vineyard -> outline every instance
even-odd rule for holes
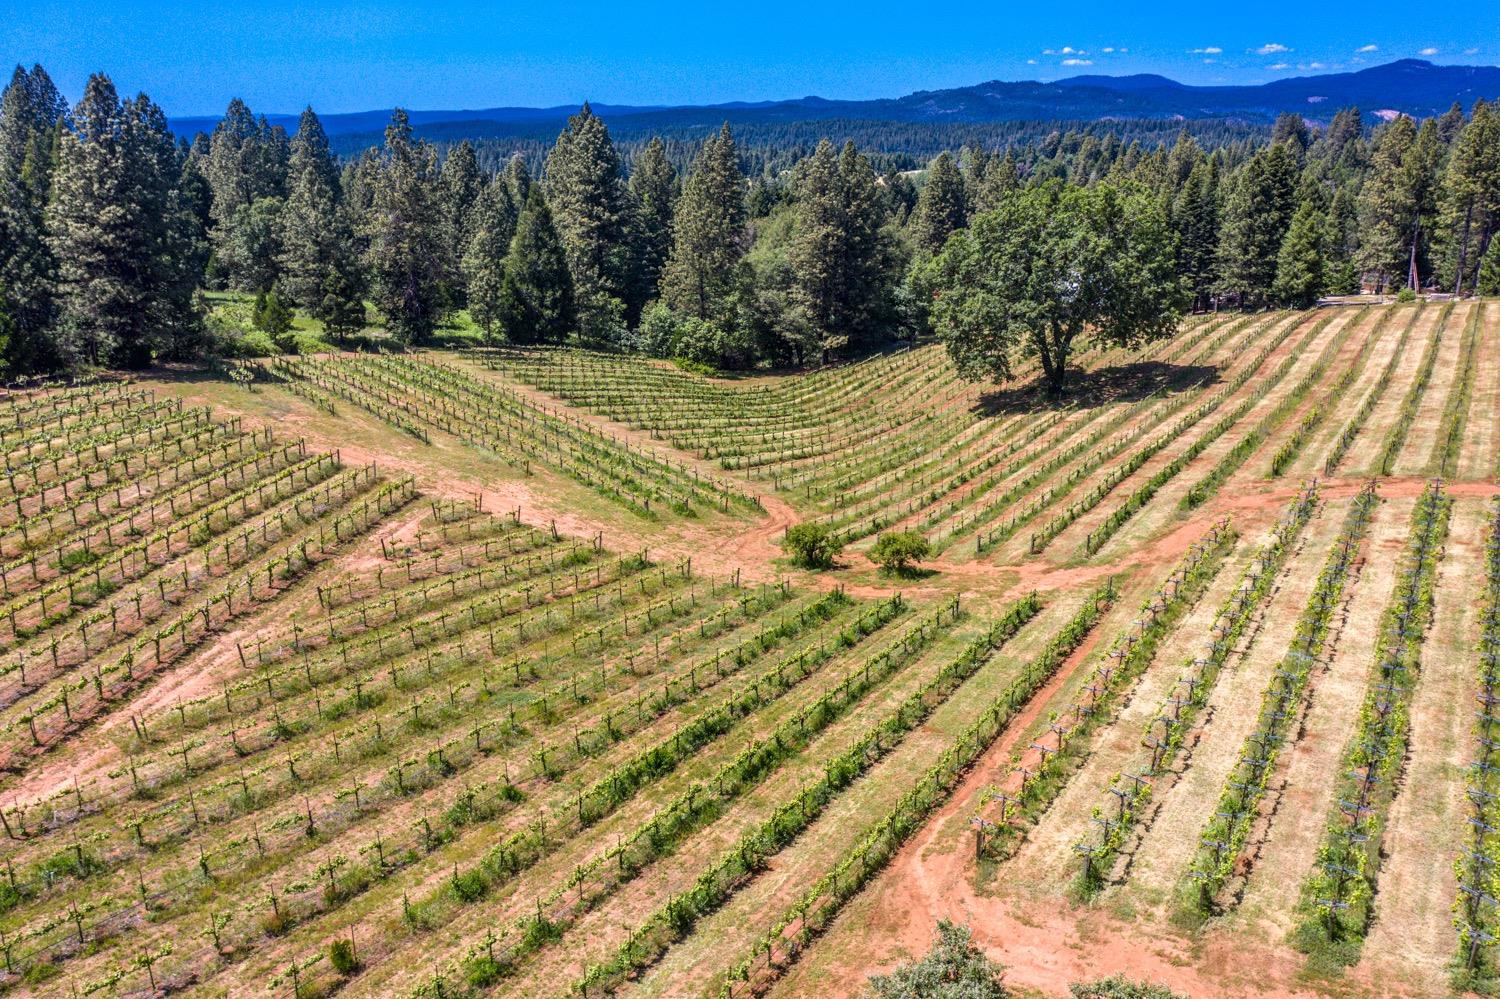
[[[1063,996],[1070,982],[1122,971],[1194,995],[1493,995],[1500,978],[1500,306],[1436,301],[1190,317],[1175,337],[1139,348],[1082,351],[1068,402],[1047,402],[1030,367],[1001,388],[963,382],[940,347],[928,343],[809,373],[718,379],[642,358],[570,350],[505,348],[287,357],[207,378],[166,375],[14,389],[0,399],[0,994],[51,996],[779,997],[859,994],[866,977],[926,951],[940,917],[966,923],[1021,990]],[[829,572],[798,570],[779,547],[788,527],[819,523],[844,546]],[[904,577],[877,572],[871,550],[890,531],[920,532],[933,552]]]

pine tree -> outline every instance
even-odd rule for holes
[[[664,142],[658,137],[651,140],[636,160],[629,181],[629,190],[636,202],[640,242],[637,280],[641,283],[643,296],[648,300],[658,298],[663,273],[673,247],[673,223],[679,191],[676,172],[667,157]]]
[[[1471,288],[1483,255],[1500,225],[1500,113],[1493,104],[1481,100],[1476,103],[1471,117],[1458,136],[1445,170],[1442,201],[1443,239],[1447,272],[1451,277],[1454,294],[1462,294],[1467,283]]]
[[[156,349],[175,357],[192,353],[202,331],[192,294],[203,262],[192,234],[196,221],[176,192],[181,167],[162,112],[145,96],[121,103],[108,76],[92,76],[73,115],[74,127],[61,141],[53,195],[47,214],[50,247],[58,263],[59,314],[57,338],[66,361],[141,367],[149,364]]]
[[[135,307],[139,245],[126,175],[122,109],[112,82],[103,74],[92,75],[73,114],[74,130],[63,135],[47,220],[52,252],[58,263],[58,345],[65,361],[101,364],[109,361],[119,345],[133,341],[141,332]]]
[[[503,180],[513,218],[518,218],[529,197],[533,182],[531,174],[524,158],[518,153],[512,156],[503,175]]]
[[[1187,130],[1183,129],[1179,133],[1164,165],[1162,181],[1165,186],[1161,190],[1169,199],[1175,197],[1187,184],[1195,169],[1205,162],[1207,158],[1199,144]]]
[[[287,184],[288,196],[279,218],[280,254],[278,260],[280,271],[278,286],[286,297],[323,323],[333,336],[344,335],[363,324],[362,280],[354,234],[355,227],[348,211],[339,204],[339,177],[323,127],[310,106],[302,114],[296,136],[292,140]]]
[[[271,287],[280,274],[277,262],[280,246],[278,221],[286,189],[290,147],[284,128],[270,125],[263,116],[257,120],[243,100],[232,100],[210,138],[203,171],[212,192],[210,212],[215,274],[239,289],[256,291]]]
[[[10,305],[7,292],[4,286],[0,284],[0,358],[7,355],[11,338],[14,334],[14,324],[10,317]],[[0,371],[7,377],[15,373],[7,363]]]
[[[968,217],[967,204],[963,178],[949,153],[944,150],[933,162],[929,168],[909,224],[912,237],[918,249],[930,253],[939,252],[951,233],[965,226]]]
[[[478,200],[486,185],[480,173],[474,149],[468,140],[463,140],[449,152],[442,165],[441,176],[443,217],[449,246],[448,261],[451,271],[449,279],[454,305],[461,305],[465,300],[464,281],[460,263],[475,230],[474,214]]]
[[[213,218],[220,225],[225,224],[242,207],[264,197],[282,197],[285,193],[286,169],[290,151],[284,131],[278,126],[270,126],[263,117],[258,121],[243,100],[234,98],[210,138],[205,172],[213,192]]]
[[[504,265],[502,285],[496,310],[499,325],[511,342],[522,344],[559,344],[567,341],[577,325],[574,287],[564,245],[552,219],[550,208],[538,189],[533,188],[517,222],[516,232]]]
[[[1359,272],[1355,262],[1359,241],[1357,200],[1350,186],[1344,185],[1339,187],[1333,198],[1328,214],[1324,240],[1327,292],[1331,294],[1356,294],[1360,289]]]
[[[713,320],[723,326],[732,325],[732,303],[738,265],[748,248],[747,209],[744,179],[739,169],[737,148],[726,122],[718,134],[705,142],[689,173],[676,210],[673,247],[662,281],[662,299],[673,309],[701,320]]]
[[[446,305],[444,298],[444,281],[448,274],[448,247],[441,206],[437,153],[431,145],[415,138],[406,112],[397,108],[385,133],[385,145],[378,174],[373,181],[372,202],[365,224],[369,242],[367,261],[373,284],[373,297],[391,333],[402,343],[422,343],[431,336]]]
[[[46,242],[45,213],[51,190],[54,157],[67,105],[40,65],[27,72],[18,66],[0,101],[0,285],[8,289],[8,337],[3,356],[11,373],[26,373],[49,369],[58,362],[49,331],[55,315],[56,265]]]
[[[1408,161],[1413,159],[1417,136],[1416,124],[1409,117],[1399,116],[1381,132],[1372,158],[1370,174],[1361,188],[1359,208],[1361,240],[1356,263],[1363,271],[1374,274],[1378,288],[1383,289],[1407,271],[1413,228],[1418,212],[1416,193],[1410,186],[1411,173],[1407,168]]]
[[[291,330],[293,326],[293,312],[280,298],[274,290],[258,292],[252,311],[252,321],[254,326],[269,335],[274,339],[278,339]]]
[[[1478,294],[1486,296],[1495,296],[1500,295],[1500,240],[1492,240],[1479,268],[1476,283],[1476,290]]]
[[[891,169],[882,176],[880,187],[885,203],[884,211],[891,223],[899,228],[909,224],[919,196],[917,187],[906,173]]]
[[[1287,144],[1299,163],[1309,147],[1311,138],[1306,122],[1301,115],[1284,112],[1278,115],[1273,126],[1271,140],[1272,144]]]
[[[803,347],[826,358],[851,346],[859,347],[879,337],[900,334],[897,293],[903,263],[895,240],[885,228],[874,173],[867,160],[849,142],[839,154],[826,139],[802,165],[797,194],[794,241],[788,256],[795,272],[794,297],[812,340]]]
[[[1293,307],[1306,308],[1316,303],[1326,284],[1323,240],[1326,221],[1311,201],[1304,201],[1297,210],[1278,254],[1277,271],[1272,293],[1277,302]]]
[[[1205,309],[1210,303],[1217,276],[1217,250],[1219,238],[1218,176],[1217,161],[1202,157],[1191,169],[1172,205],[1170,220],[1174,232],[1177,257],[1177,268],[1191,295],[1193,309]]]
[[[279,263],[281,273],[280,288],[293,304],[309,309],[320,300],[331,257],[338,197],[337,178],[325,131],[312,108],[308,106],[302,113],[296,133],[292,140],[287,187],[288,195],[279,220],[281,248]]]
[[[547,160],[545,181],[547,201],[566,252],[576,294],[581,338],[587,343],[616,344],[623,336],[625,323],[633,321],[644,303],[632,281],[633,252],[628,240],[631,230],[630,208],[619,157],[606,125],[585,102],[579,113],[570,117]]]
[[[1020,185],[1020,168],[1013,151],[1008,149],[1003,157],[987,156],[975,168],[966,179],[967,206],[970,216],[992,210],[999,205],[1003,198]]]
[[[1258,152],[1236,176],[1224,209],[1217,263],[1219,274],[1217,289],[1220,294],[1232,296],[1245,306],[1261,303],[1269,296],[1276,273],[1278,256],[1295,208],[1296,163],[1287,144],[1281,143]]]
[[[284,247],[282,239],[284,231],[285,203],[280,197],[266,196],[240,206],[215,231],[215,264],[231,286],[239,290],[256,293],[270,289],[280,281]]]
[[[141,235],[145,241],[142,276],[138,288],[145,315],[146,334],[137,340],[123,362],[132,367],[149,364],[154,354],[168,360],[188,360],[200,356],[206,341],[201,311],[196,296],[209,254],[207,235],[192,207],[183,197],[178,186],[184,165],[162,109],[143,93],[121,105],[127,126],[127,163],[135,172],[135,194]]]
[[[499,310],[506,260],[516,229],[517,219],[513,211],[510,189],[506,179],[497,176],[485,188],[478,199],[473,216],[474,231],[461,262],[467,293],[470,318],[492,339],[498,334],[500,321]]]

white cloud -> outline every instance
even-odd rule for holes
[[[1206,65],[1210,65],[1214,64],[1218,61],[1210,57],[1202,59],[1202,63]]]
[[[1038,63],[1036,59],[1027,59],[1026,62],[1027,65],[1037,65]]]
[[[1043,55],[1054,55],[1056,54],[1055,50],[1048,48],[1050,49],[1044,49],[1042,52]]]
[[[1290,68],[1289,64],[1283,62],[1270,65],[1266,67],[1269,70],[1285,70]]]
[[[1217,55],[1222,54],[1223,50],[1220,46],[1206,46],[1191,50],[1191,54],[1210,55]]]
[[[1463,53],[1466,56],[1472,56],[1478,54],[1479,50],[1477,47],[1471,47],[1464,50]]]
[[[1420,50],[1419,54],[1425,56],[1430,56],[1437,55],[1440,49],[1430,46]]]
[[[1107,46],[1102,49],[1102,53],[1110,54],[1115,52],[1115,48],[1111,46]]]
[[[1279,43],[1268,43],[1255,50],[1261,56],[1289,52],[1293,50],[1289,47]]]
[[[1070,58],[1062,60],[1061,66],[1089,66],[1093,64],[1092,60],[1080,58]]]
[[[1315,61],[1307,64],[1307,68],[1313,70],[1321,70],[1327,68],[1325,63]]]
[[[1356,52],[1361,53],[1372,53],[1378,51],[1378,46],[1374,44],[1367,44],[1356,49]]]
[[[1120,53],[1127,53],[1130,51],[1128,47],[1118,47],[1117,50]]]

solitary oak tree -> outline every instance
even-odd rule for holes
[[[927,286],[933,289],[933,321],[961,375],[972,380],[1012,378],[1018,355],[1037,356],[1052,394],[1063,392],[1069,354],[1085,334],[1100,344],[1132,346],[1171,335],[1180,320],[1184,296],[1181,282],[1174,272],[1169,229],[1159,206],[1143,192],[1100,185],[1086,189],[1055,182],[1006,194],[995,209],[976,217],[968,230],[956,233],[928,267]]]

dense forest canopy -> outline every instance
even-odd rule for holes
[[[633,350],[729,369],[819,363],[931,331],[946,336],[957,357],[973,356],[976,338],[1022,350],[1043,340],[994,335],[1036,313],[1045,282],[1005,269],[1003,249],[1041,190],[1061,205],[1088,205],[1069,192],[1096,188],[1127,210],[1100,230],[1097,212],[1068,213],[1048,245],[1105,242],[1116,279],[1108,310],[1083,316],[1090,328],[1157,330],[1180,302],[1196,309],[1310,304],[1327,293],[1433,287],[1460,294],[1500,292],[1500,121],[1485,101],[1420,121],[1401,115],[1371,130],[1353,107],[1337,112],[1322,129],[1285,114],[1269,129],[1218,122],[995,123],[951,126],[834,120],[664,135],[617,134],[585,104],[556,136],[435,143],[417,135],[404,112],[395,111],[379,146],[341,158],[310,107],[291,134],[234,100],[211,133],[175,140],[162,111],[145,94],[125,98],[99,73],[71,109],[43,68],[16,69],[0,101],[0,332],[9,377],[96,364],[139,367],[160,361],[297,349],[292,317],[304,317],[333,345],[375,323],[398,344],[428,344],[460,315],[481,340]],[[254,296],[256,336],[223,324],[205,298],[223,290]],[[1140,315],[1144,295],[1119,291],[1140,275],[1161,316]],[[994,359],[973,373],[1003,377],[1009,368]]]

